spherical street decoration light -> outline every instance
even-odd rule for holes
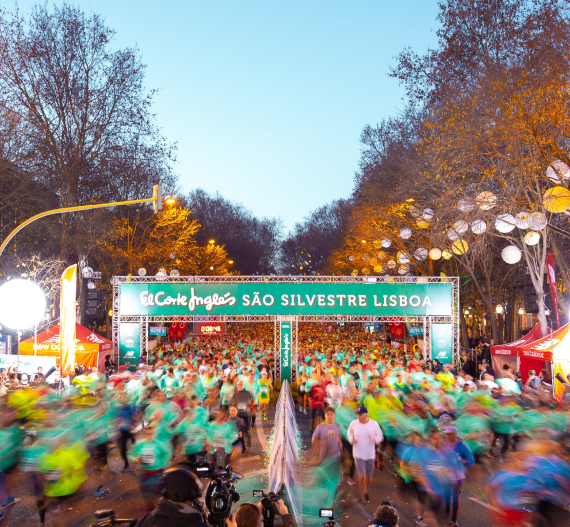
[[[377,263],[378,262],[376,258],[375,259],[374,257],[369,259],[369,262],[371,266],[375,266]]]
[[[540,234],[534,231],[530,231],[526,233],[524,237],[524,241],[527,245],[532,246],[536,245],[539,242],[540,238]]]
[[[382,273],[383,269],[383,266],[380,264],[378,264],[374,266],[374,272],[377,273]]]
[[[411,229],[406,227],[402,229],[401,229],[399,234],[402,239],[408,239],[411,237],[412,233]]]
[[[441,258],[442,254],[441,250],[437,248],[433,248],[429,251],[429,255],[430,259],[434,260],[438,260]]]
[[[366,267],[362,268],[362,273],[365,275],[369,275],[370,273],[371,272],[369,267]]]
[[[142,277],[144,277],[145,276],[147,272],[146,269],[141,267],[141,268],[138,269],[138,275]]]
[[[529,213],[527,212],[520,212],[515,215],[515,224],[517,228],[521,229],[525,229],[529,228]]]
[[[397,254],[397,261],[401,264],[407,264],[410,262],[410,258],[409,257],[405,252],[401,251],[400,250]]]
[[[428,229],[430,225],[430,224],[428,221],[424,220],[417,220],[416,225],[418,228],[423,229]]]
[[[387,261],[387,267],[390,269],[394,269],[396,267],[396,263],[395,260],[391,259]]]
[[[503,233],[507,233],[512,231],[516,227],[514,215],[508,214],[502,214],[498,216],[494,223],[495,227],[499,232]]]
[[[378,259],[381,260],[385,259],[387,257],[387,253],[384,251],[379,251],[379,253],[377,255]]]
[[[419,218],[422,214],[422,210],[420,206],[416,204],[414,204],[410,209],[410,214],[415,218]]]
[[[506,263],[511,264],[516,264],[521,260],[522,254],[519,248],[513,245],[509,245],[503,249],[501,254],[502,258]]]
[[[459,220],[453,224],[453,229],[456,233],[460,234],[464,234],[469,228],[469,226],[467,222],[463,220]]]
[[[373,242],[373,246],[375,249],[379,249],[381,248],[382,244],[381,240],[374,240]]]
[[[434,211],[430,208],[425,208],[423,211],[422,215],[422,219],[423,219],[426,221],[430,221],[433,219],[434,215]]]
[[[472,232],[477,235],[483,234],[487,229],[487,225],[485,221],[479,219],[472,222],[471,227]]]
[[[459,239],[460,235],[452,228],[448,229],[447,228],[446,234],[448,238],[452,241],[455,241]]]
[[[474,202],[472,200],[468,199],[460,199],[458,203],[458,209],[463,212],[470,212],[475,206]]]
[[[409,270],[409,266],[405,265],[400,265],[398,269],[398,274],[403,275],[405,275]]]
[[[448,260],[452,258],[452,254],[448,251],[447,250],[443,250],[442,253],[442,258],[446,260]]]
[[[166,269],[162,268],[160,268],[156,274],[155,277],[159,280],[164,280],[166,279],[168,275],[167,274]]]
[[[83,278],[88,279],[92,278],[94,274],[94,272],[92,268],[90,267],[84,267],[82,271],[82,274]]]
[[[176,269],[172,269],[174,270],[171,270],[170,275],[172,277],[178,277],[180,276],[180,272]]]
[[[351,262],[355,260],[353,259],[355,259],[353,255],[350,255],[348,258]]]
[[[479,194],[476,198],[476,203],[480,210],[485,211],[490,210],[495,207],[497,201],[497,197],[493,193],[489,191],[484,191]]]
[[[428,253],[427,249],[423,248],[418,248],[414,253],[414,258],[419,261],[423,261],[428,257]]]
[[[560,160],[556,160],[547,168],[546,172],[546,176],[551,180],[555,182],[560,184],[566,181],[570,180],[570,169],[567,164]]]
[[[452,248],[453,253],[457,255],[462,255],[468,252],[468,243],[464,240],[458,240],[453,243]]]
[[[543,197],[543,204],[546,210],[553,213],[561,213],[570,208],[570,190],[564,187],[557,186],[547,190]]]
[[[45,315],[46,307],[46,300],[45,295],[41,288],[35,283],[28,280],[20,279],[6,281],[0,288],[0,321],[2,325],[13,329],[22,330],[30,328],[37,325]]]
[[[389,248],[391,245],[391,240],[387,238],[384,238],[381,242],[382,247],[385,248]]]
[[[528,221],[529,228],[535,231],[539,231],[545,228],[548,222],[546,216],[541,212],[534,212],[529,215]]]
[[[357,276],[358,274],[358,270],[354,269],[351,273],[352,276]]]

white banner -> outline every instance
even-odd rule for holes
[[[56,357],[45,357],[21,355],[0,354],[0,368],[8,369],[6,368],[11,367],[17,368],[18,373],[36,374],[38,370],[38,367],[42,367],[44,375],[51,367],[56,365]]]

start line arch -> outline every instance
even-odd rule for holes
[[[457,361],[459,350],[459,277],[426,277],[282,276],[197,276],[158,278],[154,277],[114,276],[113,281],[113,312],[112,327],[114,355],[120,365],[135,366],[141,351],[148,351],[148,331],[151,324],[185,321],[190,322],[274,322],[275,372],[276,378],[296,380],[297,367],[299,322],[399,322],[422,324],[427,357],[447,362]]]

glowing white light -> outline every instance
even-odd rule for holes
[[[38,324],[42,319],[46,310],[46,300],[45,295],[40,287],[36,284],[28,280],[18,279],[7,281],[0,288],[0,322],[7,327],[20,330],[30,328]]]
[[[503,249],[501,254],[502,258],[506,263],[511,264],[516,264],[521,260],[522,254],[519,248],[513,245],[509,245]]]

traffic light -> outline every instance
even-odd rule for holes
[[[86,298],[85,317],[91,320],[101,320],[105,318],[105,291],[96,289],[94,290],[88,290],[86,294]]]
[[[154,212],[155,214],[159,211],[163,210],[163,206],[162,185],[160,184],[156,184],[153,188],[153,198],[154,196],[155,200],[153,203]]]

